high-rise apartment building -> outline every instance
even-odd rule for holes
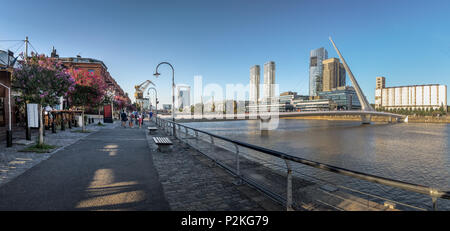
[[[332,91],[339,87],[345,87],[346,81],[346,74],[345,69],[342,63],[341,64],[338,58],[329,58],[331,59],[327,59],[322,62],[323,66],[322,85],[322,91]]]
[[[323,87],[322,86],[323,80],[322,82],[323,72],[323,63],[322,65],[323,60],[324,60],[328,58],[328,53],[326,49],[322,47],[323,48],[316,49],[311,51],[310,54],[310,60],[309,73],[310,77],[309,90],[309,95],[312,96],[317,96],[318,92],[322,91]]]
[[[270,98],[274,97],[275,91],[275,62],[271,61],[270,61],[264,64],[264,97],[266,100],[270,100]]]
[[[255,65],[250,68],[250,82],[249,97],[249,101],[253,104],[257,104],[260,96],[259,90],[260,80],[260,67],[259,65]]]
[[[184,109],[185,107],[190,106],[190,86],[184,85],[180,85],[182,86],[177,86],[178,98],[178,108]]]

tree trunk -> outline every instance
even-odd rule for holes
[[[82,110],[82,132],[85,132],[85,127],[84,114],[85,108],[83,105]]]
[[[39,124],[40,122],[39,131],[39,139],[38,143],[39,145],[43,145],[44,141],[43,133],[44,131],[43,114],[43,109],[41,104],[38,105],[39,115]]]

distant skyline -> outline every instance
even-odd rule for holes
[[[224,87],[228,84],[249,84],[249,71],[252,66],[274,61],[276,65],[275,81],[279,86],[279,92],[294,91],[304,95],[309,95],[309,51],[322,47],[327,49],[329,58],[338,57],[327,37],[332,36],[358,81],[370,103],[374,103],[376,76],[386,76],[386,86],[430,84],[442,84],[450,86],[450,30],[450,2],[445,0],[415,1],[396,0],[366,1],[349,0],[337,1],[320,0],[314,1],[289,0],[282,1],[254,0],[206,1],[195,0],[189,1],[94,1],[12,1],[0,0],[0,4],[6,7],[2,14],[0,40],[23,39],[28,36],[35,49],[40,53],[50,55],[52,47],[56,48],[60,57],[73,57],[77,55],[102,60],[107,66],[110,73],[127,93],[133,98],[134,86],[150,78],[157,86],[160,104],[171,104],[171,72],[169,67],[160,66],[161,76],[157,79],[152,75],[158,63],[164,61],[172,63],[175,69],[175,83],[194,86],[194,76],[202,75],[204,84],[216,83]],[[6,50],[15,43],[0,42],[0,50]]]

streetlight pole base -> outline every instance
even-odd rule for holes
[[[27,126],[26,129],[26,140],[31,140],[31,128]]]
[[[12,147],[12,138],[13,138],[12,134],[12,130],[7,130],[6,133],[7,143],[7,147]]]

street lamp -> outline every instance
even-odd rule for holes
[[[170,63],[166,62],[160,62],[156,67],[154,75],[156,78],[161,74],[159,73],[158,72],[158,67],[162,64],[166,64],[170,66],[172,70],[172,113],[173,129],[173,133],[174,137],[176,137],[175,130],[175,95],[175,91],[174,74],[174,69],[172,65]]]
[[[154,90],[155,94],[155,100],[156,108],[155,119],[157,123],[157,107],[158,103],[157,90],[153,87],[152,87],[148,89],[147,95],[149,95],[149,92],[151,89]]]

